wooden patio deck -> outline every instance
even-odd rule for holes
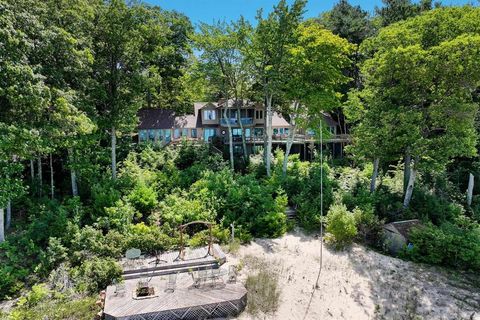
[[[204,268],[217,268],[226,261],[226,257],[218,244],[213,244],[212,249],[212,255],[209,255],[207,247],[203,247],[192,249],[186,247],[184,259],[178,259],[179,252],[177,251],[165,252],[157,257],[151,256],[131,261],[125,259],[121,259],[120,263],[123,269],[123,275],[124,279],[131,279],[135,278],[156,276],[161,275],[165,275],[171,273],[186,272],[190,269],[196,270]]]
[[[155,290],[155,296],[138,300],[135,296],[138,279],[125,280],[125,294],[115,294],[115,286],[109,286],[106,291],[106,297],[104,311],[106,320],[175,320],[180,319],[187,320],[217,318],[227,318],[236,315],[242,311],[246,305],[247,291],[241,283],[228,283],[224,281],[217,281],[215,287],[207,283],[198,288],[194,288],[192,277],[187,273],[178,273],[175,292],[165,291],[169,276],[162,276],[152,277],[149,283]]]

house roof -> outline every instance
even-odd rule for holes
[[[405,239],[409,239],[409,234],[412,228],[416,226],[421,226],[421,222],[417,219],[412,219],[414,220],[409,220],[393,222],[385,225],[384,228],[388,231],[402,235]]]
[[[141,109],[138,113],[140,121],[137,129],[145,130],[146,129],[159,129],[182,128],[192,128],[201,127],[201,120],[199,114],[199,109],[205,105],[202,103],[194,103],[194,114],[181,115],[177,116],[175,111],[166,109]]]
[[[194,102],[194,113],[183,115],[177,115],[175,111],[167,109],[160,109],[150,108],[142,109],[137,113],[140,120],[138,127],[139,130],[158,129],[185,128],[198,128],[203,126],[201,118],[201,109],[216,108],[223,106],[226,103],[221,101],[219,103],[205,102]],[[280,114],[274,111],[272,118],[272,127],[287,127],[291,124]],[[324,118],[328,126],[337,126],[338,124],[329,114],[324,112]],[[245,100],[241,104],[246,107],[256,107],[257,104]],[[233,100],[229,100],[229,104],[233,102]],[[230,104],[229,107],[234,107]]]

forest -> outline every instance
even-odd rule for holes
[[[92,319],[99,309],[95,302],[99,292],[122,275],[117,261],[131,247],[148,254],[178,248],[178,225],[197,220],[216,222],[213,233],[217,243],[232,245],[231,225],[235,224],[235,241],[246,244],[255,238],[276,238],[295,228],[317,234],[325,226],[327,243],[339,251],[356,242],[388,255],[382,241],[384,223],[418,218],[423,226],[412,231],[410,246],[399,252],[402,259],[468,272],[480,272],[480,184],[474,182],[480,177],[479,145],[480,61],[480,8],[476,6],[445,6],[431,1],[387,0],[371,14],[345,0],[339,0],[330,11],[319,13],[316,18],[305,19],[306,0],[280,1],[270,13],[259,10],[254,24],[241,17],[236,21],[194,25],[185,15],[136,1],[112,0],[0,0],[0,300],[14,303],[8,314],[0,312],[0,319]],[[267,122],[262,152],[255,154],[234,153],[231,129],[229,149],[223,154],[208,144],[183,143],[165,147],[152,143],[137,144],[138,111],[143,108],[168,108],[182,114],[191,111],[194,101],[217,101],[221,99],[263,101]],[[352,137],[341,159],[317,152],[312,162],[290,152],[297,129],[313,128],[318,140],[330,134],[322,125],[323,112],[332,113]],[[277,111],[292,123],[285,150],[272,148],[272,114]],[[190,247],[205,245],[207,232],[195,230],[186,236]],[[288,207],[296,207],[297,220],[288,220],[285,212]]]

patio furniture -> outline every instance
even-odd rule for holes
[[[145,257],[141,254],[141,250],[136,248],[130,248],[132,249],[128,249],[125,254],[126,262],[126,266],[131,267],[136,267],[139,261]]]
[[[169,275],[168,280],[167,286],[165,290],[165,292],[174,292],[176,287],[177,272]]]
[[[228,278],[227,282],[230,283],[236,283],[237,277],[237,269],[235,265],[230,265],[228,271]]]
[[[124,283],[114,283],[115,288],[114,293],[115,296],[124,296],[126,292],[126,288]]]

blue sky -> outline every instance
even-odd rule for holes
[[[216,20],[227,20],[225,21],[235,20],[241,15],[253,22],[258,8],[264,8],[264,11],[270,11],[273,6],[279,1],[277,0],[143,0],[148,3],[158,5],[165,9],[178,11],[183,13],[189,17],[194,24],[201,22],[211,23]],[[306,17],[314,17],[324,11],[331,9],[338,0],[309,0],[307,7]],[[350,3],[361,6],[363,9],[373,13],[375,6],[381,6],[381,0],[350,0]],[[460,5],[473,2],[470,0],[442,0],[443,5]]]

